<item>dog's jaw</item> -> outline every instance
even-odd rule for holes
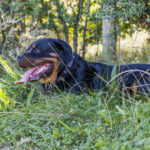
[[[49,75],[40,79],[40,82],[44,84],[53,83],[57,80],[59,65],[60,67],[60,61],[56,59],[53,59],[53,65],[52,70]]]

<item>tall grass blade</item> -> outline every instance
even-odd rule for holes
[[[58,122],[61,124],[70,131],[74,132],[76,131],[68,126],[68,125],[61,121]]]
[[[31,90],[27,97],[26,106],[29,107],[30,105],[31,100],[33,96],[35,88],[34,90],[34,88],[32,89]]]
[[[11,67],[9,66],[11,65],[9,65],[7,60],[4,60],[0,55],[0,62],[3,67],[8,74],[12,77],[16,79],[16,73],[12,71]]]

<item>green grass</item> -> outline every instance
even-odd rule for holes
[[[60,150],[64,149],[73,150],[82,149],[89,150],[93,149],[104,150],[131,150],[135,149],[146,150],[150,149],[150,105],[149,100],[145,101],[146,98],[142,97],[136,98],[132,97],[128,98],[123,97],[118,90],[116,91],[111,89],[105,92],[103,90],[96,93],[92,92],[86,95],[80,94],[69,94],[62,92],[53,92],[46,95],[42,93],[38,83],[19,85],[14,85],[14,83],[20,76],[17,70],[13,70],[1,58],[1,70],[2,70],[0,82],[0,148],[8,147],[12,149],[16,149],[20,150],[25,149],[55,149]]]

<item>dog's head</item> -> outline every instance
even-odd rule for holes
[[[27,68],[28,66],[29,69],[23,76],[20,80],[21,81],[16,82],[16,84],[20,84],[29,81],[34,81],[39,80],[44,84],[50,83],[54,83],[57,79],[58,72],[64,68],[64,66],[68,64],[72,59],[72,50],[70,46],[65,42],[59,39],[45,38],[44,39],[40,39],[36,41],[35,41],[30,45],[25,53],[18,55],[17,60],[18,63],[20,67],[25,68]]]

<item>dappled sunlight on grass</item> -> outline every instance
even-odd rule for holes
[[[0,87],[0,110],[5,110],[6,109],[7,110],[7,108],[9,108],[10,106],[12,106],[12,103],[14,103],[14,101],[8,97],[6,91],[1,89],[1,87]],[[0,85],[1,86],[1,85]]]

